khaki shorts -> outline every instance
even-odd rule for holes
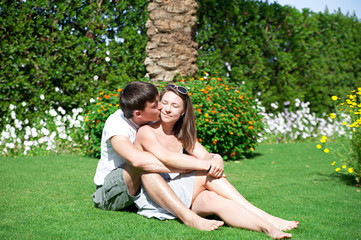
[[[128,191],[127,186],[124,180],[123,175],[123,168],[118,168],[113,170],[105,177],[103,186],[97,186],[96,192],[93,195],[93,200],[95,207],[105,210],[111,210],[115,211],[123,209],[133,204],[135,199],[139,196],[131,196]]]

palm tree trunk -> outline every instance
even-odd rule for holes
[[[195,42],[196,12],[198,6],[196,0],[149,0],[148,10],[149,14],[149,18],[146,24],[148,38],[149,38],[146,48],[146,58],[144,63],[146,67],[148,77],[154,82],[161,81],[171,82],[175,74],[178,73],[184,76],[192,75],[198,71],[196,64],[198,54],[197,49],[197,43]]]

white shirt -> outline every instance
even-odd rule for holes
[[[111,137],[118,135],[127,137],[130,141],[130,142],[134,143],[137,131],[140,127],[130,119],[125,118],[124,114],[122,110],[118,110],[109,116],[105,123],[102,134],[101,145],[101,157],[98,163],[94,180],[95,185],[104,185],[104,178],[113,170],[117,168],[122,164],[125,163],[125,160],[115,152],[110,141]]]

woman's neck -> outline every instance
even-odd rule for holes
[[[162,131],[167,135],[174,135],[173,131],[174,123],[169,123],[161,122]]]

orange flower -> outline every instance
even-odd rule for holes
[[[117,91],[117,92],[121,92],[122,90],[122,88],[118,88]]]
[[[199,142],[203,142],[203,141],[200,137],[198,140]]]
[[[249,129],[252,130],[253,128],[253,126],[249,126]]]
[[[215,146],[216,145],[218,140],[216,139],[212,142]]]
[[[107,94],[103,96],[107,99],[111,98],[110,97],[110,95],[107,95]]]
[[[212,100],[211,99],[209,96],[205,99],[208,101]]]

